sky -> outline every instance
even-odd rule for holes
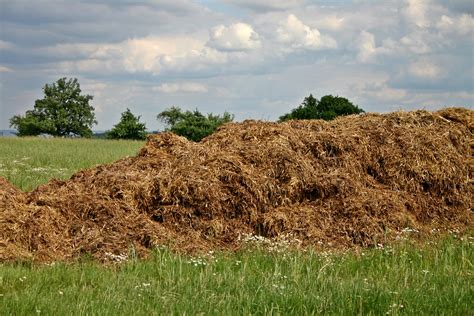
[[[368,112],[383,112],[419,109],[433,110],[448,106],[462,106],[472,109],[474,98],[474,2],[467,0],[265,0],[76,0],[0,0],[0,130],[9,128],[9,118],[34,108],[34,101],[43,97],[42,87],[63,77],[78,78],[83,93],[95,97],[92,102],[98,123],[93,130],[108,130],[120,120],[120,114],[128,108],[144,122],[149,130],[162,130],[165,126],[156,119],[157,114],[171,106],[217,114],[227,111],[234,114],[237,121],[248,119],[275,120],[297,106],[311,93],[317,98],[330,94],[345,97]]]

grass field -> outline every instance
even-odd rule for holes
[[[474,276],[474,240],[472,236],[451,235],[423,245],[414,246],[408,240],[391,247],[344,253],[289,251],[270,252],[255,245],[236,253],[210,253],[193,257],[174,254],[165,249],[157,249],[149,260],[138,260],[131,253],[125,262],[103,266],[86,258],[76,263],[59,263],[41,266],[30,263],[0,263],[0,315],[103,315],[204,314],[223,315],[248,314],[265,315],[269,314],[398,315],[474,315]],[[55,139],[0,139],[0,174],[24,190],[29,190],[53,177],[66,178],[75,171],[136,153],[143,143],[99,140]]]
[[[447,239],[421,249],[409,245],[366,251],[364,255],[292,252],[275,254],[257,250],[228,254],[209,255],[193,258],[172,254],[165,250],[157,250],[149,261],[132,261],[109,267],[103,267],[91,262],[84,262],[69,265],[35,266],[28,264],[3,264],[0,268],[0,314],[80,315],[184,314],[249,315],[284,314],[303,315],[307,314],[362,315],[470,315],[474,312],[472,267],[473,251],[472,243],[467,239],[461,240]]]
[[[98,164],[109,163],[128,155],[133,157],[144,144],[144,141],[128,141],[89,139],[55,138],[26,138],[0,137],[0,175],[19,188],[25,191],[29,191],[53,178],[62,179],[67,179],[75,172],[82,169],[92,167]]]

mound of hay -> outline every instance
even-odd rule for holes
[[[87,252],[100,259],[109,254],[122,254],[133,248],[142,256],[155,246],[165,244],[177,250],[188,251],[199,249],[238,247],[240,234],[252,234],[273,237],[289,234],[302,241],[303,246],[330,243],[335,247],[370,246],[396,237],[396,233],[407,227],[427,233],[434,228],[473,229],[473,143],[474,112],[466,109],[450,108],[435,112],[397,112],[384,115],[371,114],[343,117],[330,122],[319,121],[292,121],[282,124],[252,121],[227,124],[200,143],[194,143],[170,133],[151,136],[138,156],[76,173],[68,182],[54,180],[30,193],[21,193],[0,178],[0,260],[31,258],[40,261],[71,259]]]

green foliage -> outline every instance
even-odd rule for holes
[[[72,136],[91,137],[92,133],[91,126],[96,124],[94,110],[94,108],[88,104],[94,98],[89,95],[81,95],[80,85],[76,78],[72,79],[60,78],[56,83],[50,84],[46,84],[43,89],[45,98],[36,100],[33,110],[28,110],[24,116],[19,115],[13,116],[10,120],[10,126],[18,130],[18,136],[33,136],[41,134],[49,134],[55,136]]]
[[[218,115],[209,114],[206,116],[200,113],[197,109],[194,111],[188,111],[184,112],[178,107],[172,107],[158,114],[157,118],[169,125],[168,130],[178,135],[183,136],[193,141],[198,141],[211,134],[222,124],[232,121],[234,117],[226,111],[222,116]]]
[[[319,114],[317,106],[319,101],[310,94],[309,96],[305,98],[301,105],[291,111],[291,112],[279,117],[279,122],[295,119],[314,119],[319,118]]]
[[[347,99],[343,97],[329,95],[323,96],[320,101],[315,98],[311,94],[305,98],[301,105],[282,116],[280,116],[279,121],[281,122],[289,120],[312,119],[318,119],[331,120],[339,116],[363,113],[364,111],[357,106],[353,104]]]
[[[18,132],[17,135],[20,136],[35,136],[41,134],[47,128],[46,124],[46,120],[41,119],[41,115],[35,113],[34,111],[28,110],[24,117],[17,115],[13,116],[10,120],[10,126],[16,128]]]
[[[127,110],[121,114],[121,118],[120,122],[115,125],[111,130],[107,132],[107,138],[112,139],[121,139],[144,140],[146,137],[146,128],[145,124],[140,122],[140,116],[134,116],[132,112],[127,107]]]

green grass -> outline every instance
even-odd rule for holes
[[[67,179],[75,172],[81,169],[88,168],[105,163],[109,163],[128,155],[134,156],[143,145],[144,141],[129,141],[86,139],[56,138],[49,139],[41,138],[26,138],[0,137],[0,175],[19,188],[25,191],[29,191],[53,178],[62,179]]]
[[[474,240],[471,233],[460,238],[452,236],[420,246],[411,245],[408,241],[391,248],[365,250],[363,254],[348,252],[344,254],[295,251],[271,252],[253,248],[234,253],[207,254],[200,257],[192,257],[175,254],[165,249],[157,249],[149,260],[136,260],[132,252],[127,261],[107,267],[83,258],[81,262],[38,265],[31,263],[0,263],[0,315],[146,315],[169,314],[257,315],[284,314],[300,315],[311,314],[348,315],[474,315],[474,280],[473,276]],[[115,160],[126,155],[134,155],[144,142],[135,142],[100,140],[16,138],[0,138],[0,174],[24,190],[30,190],[53,177],[64,179],[80,169]]]
[[[67,265],[37,266],[30,264],[4,264],[0,266],[0,314],[80,315],[185,314],[245,315],[288,314],[296,315],[315,314],[348,315],[472,315],[474,311],[473,248],[472,243],[467,237],[462,240],[446,239],[420,249],[405,243],[395,248],[373,249],[359,256],[353,253],[335,254],[307,252],[271,253],[260,250],[248,250],[233,254],[208,255],[194,258],[173,254],[164,249],[156,250],[149,260],[134,260],[114,266],[105,267],[92,262],[85,262]]]

